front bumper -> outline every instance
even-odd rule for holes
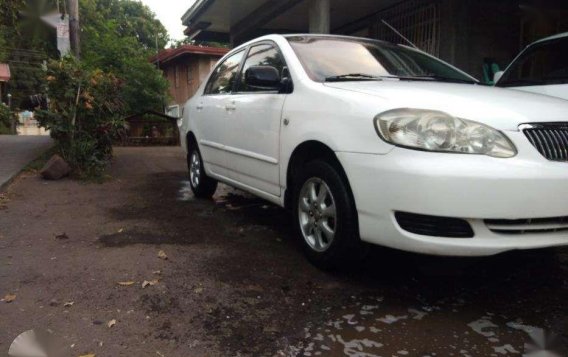
[[[409,251],[435,255],[478,256],[491,255],[510,250],[539,248],[568,245],[568,231],[530,233],[511,235],[493,232],[485,223],[485,219],[527,219],[568,216],[568,163],[552,162],[544,159],[520,132],[508,132],[507,134],[519,149],[519,155],[509,159],[501,159],[484,156],[426,152],[397,148],[385,155],[377,155],[340,152],[336,153],[347,174],[355,198],[358,214],[361,237],[363,241]],[[460,218],[468,221],[474,232],[474,238],[451,238],[427,236],[410,233],[401,228],[394,217],[396,211],[435,216]]]

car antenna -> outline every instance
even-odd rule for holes
[[[385,25],[401,38],[406,42],[412,46],[414,48],[420,50],[417,46],[406,37],[400,33],[397,29],[392,26],[386,21],[383,19],[381,19],[381,22]]]

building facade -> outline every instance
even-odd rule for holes
[[[167,114],[173,117],[180,117],[183,104],[194,94],[210,72],[212,68],[223,55],[227,53],[228,49],[224,48],[220,48],[188,45],[184,45],[178,48],[164,50],[150,60],[162,70],[170,85],[170,100],[167,111]]]
[[[207,41],[226,41],[236,45],[263,34],[272,33],[329,33],[369,37],[399,43],[406,42],[384,23],[386,22],[418,47],[453,64],[480,79],[489,79],[485,70],[495,63],[502,68],[509,63],[522,48],[537,39],[556,33],[568,31],[568,1],[564,0],[239,0],[197,0],[181,19],[187,28],[186,33],[192,39]]]

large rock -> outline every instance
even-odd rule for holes
[[[71,171],[70,167],[65,161],[65,160],[58,155],[53,155],[50,159],[45,165],[40,172],[41,176],[45,179],[50,180],[58,180],[69,175]]]

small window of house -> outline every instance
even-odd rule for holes
[[[179,88],[180,81],[179,74],[179,67],[177,64],[174,68],[174,77],[175,87],[178,88]]]
[[[190,85],[193,82],[194,78],[193,66],[191,64],[187,66],[187,80]]]

